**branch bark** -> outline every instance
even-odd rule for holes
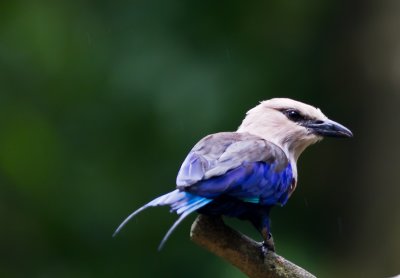
[[[197,244],[218,256],[224,259],[236,267],[251,278],[312,278],[316,277],[298,266],[271,251],[264,257],[261,254],[261,244],[236,231],[224,224],[222,218],[199,215],[191,226],[191,239]]]

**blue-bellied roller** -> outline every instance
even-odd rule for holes
[[[327,118],[319,109],[301,102],[286,98],[275,98],[262,102],[247,112],[246,116],[236,132],[222,132],[209,135],[200,140],[191,150],[182,164],[176,179],[176,189],[151,201],[128,216],[115,231],[114,235],[118,233],[124,225],[138,213],[149,207],[160,206],[168,206],[180,216],[167,233],[159,245],[160,250],[167,239],[180,222],[191,213],[196,212],[212,216],[228,216],[250,221],[261,234],[264,241],[263,250],[274,249],[270,241],[270,219],[269,214],[272,207],[285,205],[297,186],[297,161],[301,153],[309,146],[319,141],[324,137],[353,137],[352,132],[342,125]]]

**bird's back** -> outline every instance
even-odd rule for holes
[[[264,205],[286,204],[293,178],[292,168],[283,150],[274,144],[254,135],[248,133],[224,132],[207,136],[198,143],[189,154],[183,164],[177,178],[178,189],[203,197],[215,199],[221,199],[221,197],[228,197],[240,202]]]

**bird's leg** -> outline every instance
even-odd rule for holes
[[[252,223],[257,229],[260,233],[263,239],[263,241],[260,245],[261,249],[261,256],[265,258],[269,250],[270,251],[275,252],[275,248],[274,243],[272,236],[270,232],[270,220],[269,215],[270,207],[266,206],[261,210],[257,206],[257,210],[253,211],[254,213],[250,215],[249,214],[249,219]]]
[[[275,247],[272,235],[270,232],[270,222],[269,213],[267,213],[262,216],[261,221],[261,225],[260,230],[263,240],[261,247],[262,255],[265,257],[269,250],[270,251],[275,252]]]
[[[275,252],[275,247],[272,235],[267,227],[264,227],[261,232],[263,238],[262,247],[261,245],[262,251],[262,253],[265,257],[269,250],[270,251]]]

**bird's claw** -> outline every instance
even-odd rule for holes
[[[265,258],[267,256],[268,252],[268,247],[264,244],[266,243],[262,242],[261,247],[261,254],[262,258]]]
[[[268,239],[264,240],[261,245],[261,253],[264,258],[266,257],[269,251],[275,252],[275,247],[273,239],[271,234],[270,233]]]

